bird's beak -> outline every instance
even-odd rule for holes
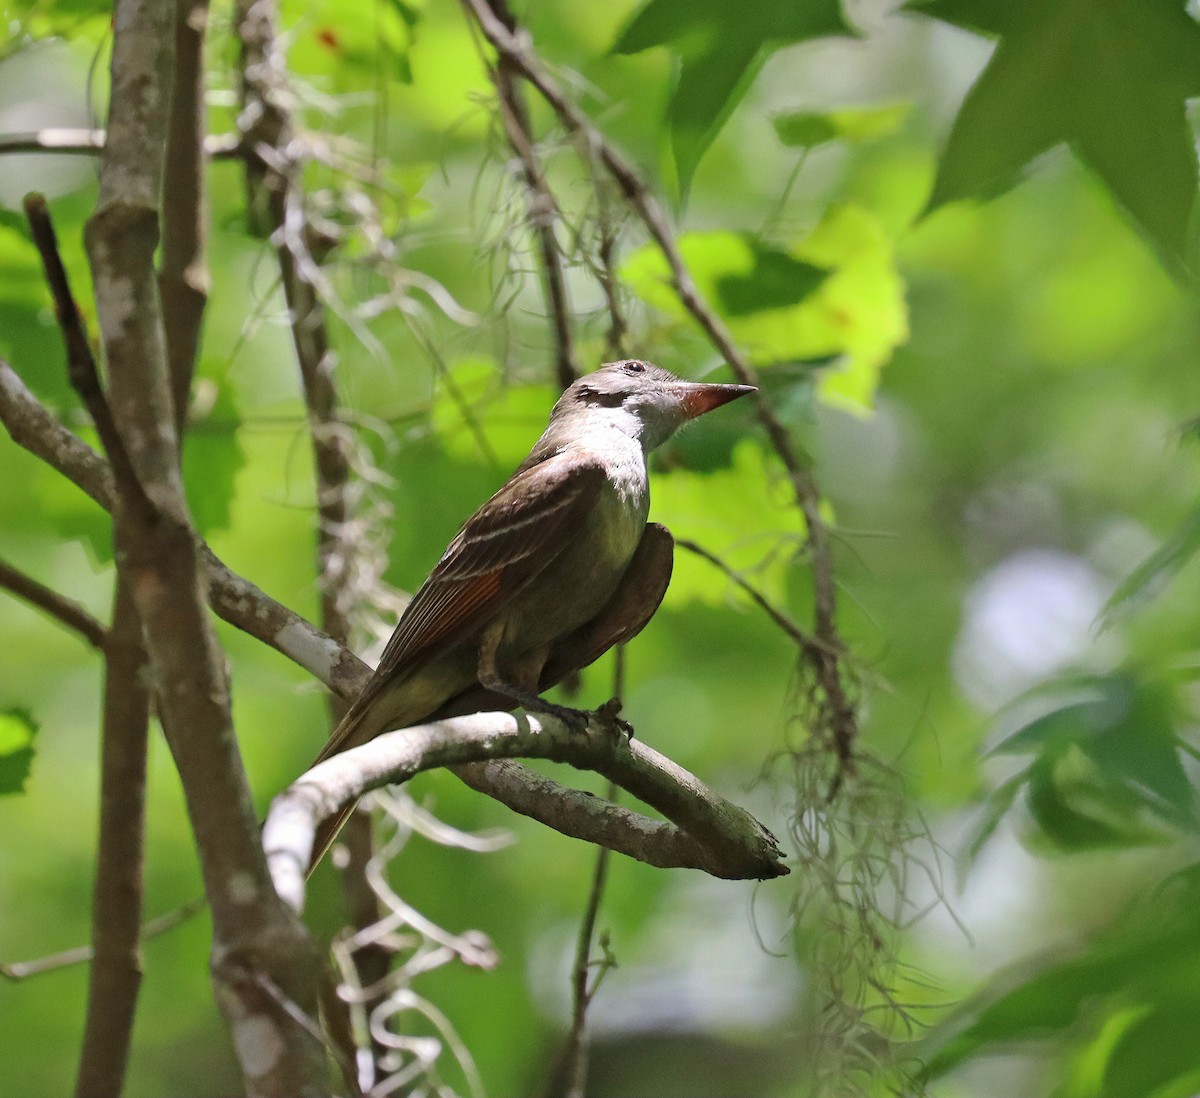
[[[742,396],[757,391],[755,386],[737,384],[718,384],[687,382],[677,382],[673,387],[688,419],[693,419]]]

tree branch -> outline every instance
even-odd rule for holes
[[[0,155],[40,153],[95,156],[103,150],[107,135],[104,129],[68,128],[46,128],[28,133],[0,134]],[[239,158],[245,154],[237,135],[211,135],[204,138],[203,147],[205,155],[211,160],[223,160]]]
[[[689,866],[726,879],[766,879],[788,873],[773,835],[745,811],[725,801],[690,774],[639,741],[630,742],[601,719],[593,718],[584,736],[550,716],[517,716],[507,713],[478,713],[387,733],[315,766],[273,801],[262,835],[276,889],[297,911],[303,908],[305,878],[317,824],[373,788],[404,781],[423,770],[493,759],[524,757],[549,759],[603,774],[666,816],[670,824],[662,824],[601,803],[592,819],[607,821],[606,831],[589,837],[652,866]]]
[[[55,303],[56,316],[65,341],[69,380],[87,409],[107,454],[115,476],[122,486],[129,505],[138,509],[146,519],[155,510],[148,499],[115,424],[103,391],[90,341],[72,293],[58,246],[57,238],[44,196],[32,192],[24,198],[23,204],[32,237],[41,257],[45,276]]]
[[[133,492],[111,452],[118,493],[114,527],[119,572],[127,580],[144,626],[165,731],[180,777],[197,844],[214,926],[213,973],[218,1002],[229,1024],[248,1093],[258,1095],[314,1095],[328,1093],[322,1044],[263,988],[264,982],[279,990],[289,1006],[310,1017],[315,1013],[318,960],[315,944],[273,891],[259,844],[251,796],[232,727],[225,667],[207,614],[198,544],[183,495],[174,405],[167,365],[163,320],[154,269],[173,60],[175,6],[144,0],[118,0],[113,21],[112,85],[107,142],[101,160],[99,201],[85,233],[110,376],[112,417],[136,478],[154,509],[150,515],[130,503]]]
[[[498,759],[455,766],[452,772],[469,786],[563,834],[624,852],[630,846],[656,853],[656,865],[705,868],[703,857],[689,836],[673,828],[553,781],[510,761]],[[354,699],[372,675],[369,667],[350,652],[226,566],[201,541],[199,551],[205,569],[212,608],[220,617],[302,666],[342,698]],[[106,509],[113,509],[111,474],[102,458],[53,418],[33,396],[7,364],[0,360],[0,418],[14,440],[67,476]]]
[[[141,975],[139,935],[144,882],[145,796],[150,701],[145,674],[147,663],[140,618],[126,573],[118,571],[115,587],[113,621],[104,642],[105,670],[103,718],[101,731],[100,810],[92,918],[93,963],[90,971],[84,1036],[76,1082],[76,1094],[82,1098],[109,1095],[118,1098],[123,1088]],[[89,411],[120,473],[133,512],[145,517],[151,506],[134,472],[105,399],[89,339],[73,297],[45,199],[35,194],[26,197],[24,207],[54,300],[66,347],[69,377]]]
[[[239,124],[247,127],[247,144],[254,152],[244,163],[248,210],[256,214],[274,243],[303,392],[314,462],[317,514],[316,547],[321,629],[341,645],[348,643],[358,548],[352,527],[350,439],[340,411],[335,372],[337,358],[331,345],[324,302],[315,279],[305,275],[318,265],[306,246],[305,198],[301,177],[303,162],[295,137],[296,125],[279,82],[285,67],[275,27],[277,12],[274,0],[238,0],[235,21],[242,48],[239,82],[241,109]],[[352,816],[345,838],[352,855],[340,877],[347,915],[357,931],[373,925],[384,915],[378,898],[363,875],[372,853],[373,839],[369,817],[360,811]],[[360,987],[377,986],[389,970],[390,954],[377,946],[357,952],[354,958]],[[345,1015],[328,1028],[334,1037],[350,1032],[347,1005],[334,995],[325,995],[326,1015],[335,1010]],[[328,698],[331,731],[349,709],[344,698],[331,694]],[[377,1065],[387,1051],[374,1041],[371,1051]]]
[[[537,241],[544,298],[555,336],[555,366],[559,388],[566,389],[580,374],[574,360],[569,303],[559,248],[554,229],[559,210],[545,178],[536,150],[528,108],[511,63],[501,54],[498,65],[488,67],[499,98],[499,111],[508,143],[519,161],[527,199],[528,221]],[[505,0],[487,0],[490,9],[506,26],[513,27],[515,20]]]
[[[225,620],[270,646],[311,673],[341,697],[353,699],[370,676],[370,670],[362,661],[291,610],[269,597],[252,583],[234,573],[201,541],[197,547],[208,582],[208,597],[215,612]],[[6,362],[0,359],[0,419],[14,441],[64,475],[109,513],[115,506],[115,490],[111,471],[103,458],[61,424],[45,409]]]
[[[208,229],[208,212],[205,183],[204,139],[207,127],[204,97],[204,43],[208,17],[208,0],[176,0],[175,37],[175,63],[164,172],[162,256],[158,282],[162,305],[169,374],[176,428],[182,438],[210,283],[205,253]]]
[[[93,962],[89,972],[86,1022],[75,1091],[77,1098],[119,1097],[123,1090],[141,975],[140,926],[144,886],[145,800],[150,699],[146,685],[147,656],[143,642],[141,622],[126,575],[117,574],[112,624],[105,646],[104,704],[101,734],[100,815],[93,896],[92,936]]]
[[[40,583],[6,562],[0,559],[0,586],[25,601],[41,610],[78,634],[92,646],[99,649],[103,648],[107,632],[106,627],[87,612],[81,605]]]

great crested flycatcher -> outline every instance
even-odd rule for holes
[[[521,706],[580,722],[581,713],[542,700],[538,694],[640,632],[659,606],[672,572],[673,540],[664,526],[646,522],[650,503],[646,456],[688,421],[754,390],[752,386],[687,382],[647,362],[628,360],[607,364],[569,386],[554,406],[547,429],[508,481],[467,520],[404,611],[371,679],[331,736],[315,762],[365,742],[386,731],[464,713]],[[354,808],[350,807],[324,823],[316,834],[312,863],[315,867]]]

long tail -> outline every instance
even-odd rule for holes
[[[364,724],[370,710],[369,705],[363,703],[367,699],[361,699],[345,715],[311,765],[315,766],[336,754],[370,738],[375,732],[365,734]],[[306,877],[310,876],[336,839],[338,834],[357,807],[357,800],[322,822],[317,828],[311,857]]]
[[[433,720],[492,709],[509,710],[516,707],[512,699],[492,692],[476,684],[446,701],[431,713],[420,709],[398,714],[393,710],[393,719],[387,722],[387,728],[405,727],[426,720]],[[334,731],[312,765],[317,765],[333,755],[366,742],[383,730],[372,713],[373,696],[364,694],[350,709]],[[337,838],[338,834],[358,805],[356,801],[322,822],[317,828],[307,876],[311,874]]]
[[[347,806],[334,815],[326,819],[318,826],[314,839],[313,850],[306,876],[310,877],[313,872],[335,841],[340,831],[345,825],[358,806],[356,801]]]

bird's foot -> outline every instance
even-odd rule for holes
[[[592,715],[603,725],[610,727],[617,734],[624,733],[629,741],[634,740],[634,728],[630,723],[620,716],[622,705],[620,698],[614,696],[597,708]]]
[[[536,703],[524,705],[527,711],[544,714],[556,718],[564,723],[572,733],[579,735],[586,734],[591,714],[586,711],[550,702],[537,698]]]

